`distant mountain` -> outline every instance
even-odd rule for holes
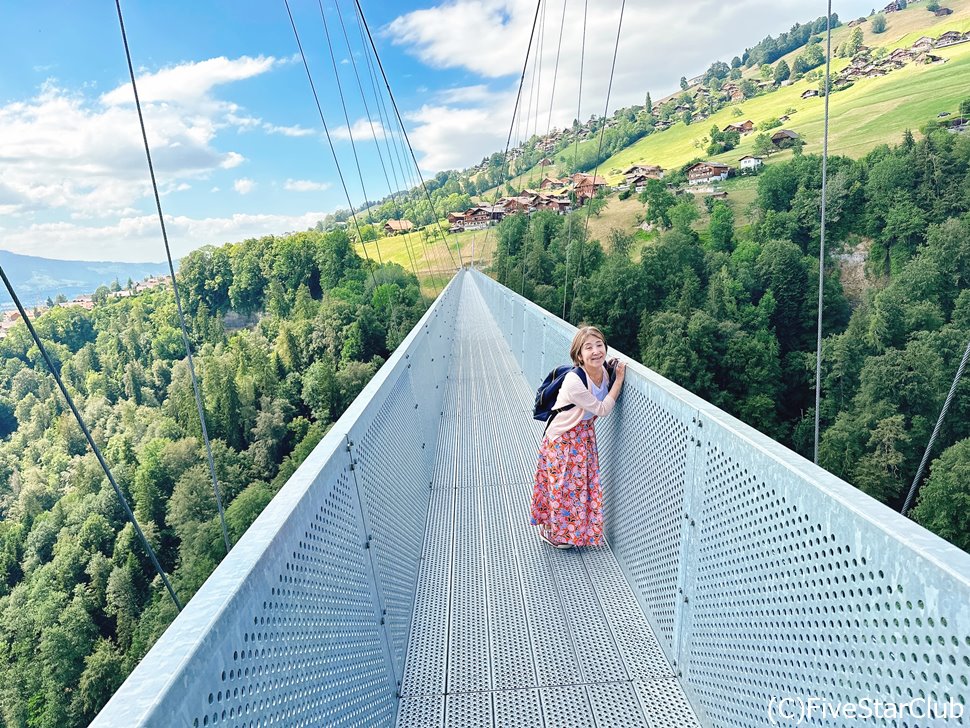
[[[17,294],[25,306],[33,306],[61,294],[70,299],[80,294],[92,293],[101,285],[110,285],[116,280],[124,287],[129,279],[137,282],[149,276],[169,273],[167,263],[135,263],[72,261],[57,260],[17,254],[0,249],[0,264],[13,285]],[[0,307],[9,309],[13,305],[5,287],[0,284]]]

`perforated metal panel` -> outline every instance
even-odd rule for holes
[[[607,532],[613,552],[637,598],[701,718],[719,726],[766,725],[771,699],[816,697],[834,706],[878,700],[899,705],[914,699],[956,703],[964,717],[937,721],[906,716],[884,722],[895,726],[970,725],[970,557],[750,428],[639,365],[630,362],[624,395],[613,414],[597,424],[605,496]],[[546,322],[540,352],[546,371],[563,355],[574,329],[477,273],[474,282],[498,320],[505,321],[512,307]],[[648,720],[655,725],[677,725],[685,704],[664,689],[678,686],[658,662],[656,674],[640,673],[634,683]],[[807,725],[845,725],[845,719],[813,715]],[[610,608],[605,609],[615,634],[624,633]],[[538,358],[538,346],[522,355]]]
[[[712,718],[725,725],[746,725],[746,715],[765,710],[765,695],[817,696],[834,705],[872,701],[902,704],[917,698],[942,703],[953,700],[965,706],[970,698],[970,630],[968,592],[955,582],[950,589],[939,589],[939,572],[876,524],[856,518],[829,495],[814,489],[804,475],[749,447],[743,440],[718,430],[716,422],[703,420],[703,468],[691,538],[696,544],[696,566],[689,592],[688,623],[692,639],[685,647],[686,672]],[[726,609],[743,616],[742,621],[724,623]],[[970,725],[970,715],[947,721],[952,726]],[[874,719],[872,724],[897,725],[896,718]],[[831,717],[818,725],[841,725],[843,720]]]
[[[375,562],[382,617],[391,640],[396,682],[402,678],[406,645],[412,614],[412,606],[429,502],[428,472],[424,452],[424,435],[417,425],[417,399],[412,391],[410,377],[400,377],[372,422],[363,419],[348,435],[348,446],[356,465],[353,473],[363,496],[365,532],[369,555]],[[413,426],[401,426],[409,421]]]
[[[447,371],[461,279],[449,287],[250,528],[94,721],[93,725],[360,726],[393,725],[398,709],[396,682],[402,670],[426,518],[437,438],[423,436],[425,426],[438,427],[443,390],[430,384]],[[420,372],[409,369],[411,356],[422,358]]]

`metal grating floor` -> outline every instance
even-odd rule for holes
[[[456,355],[445,394],[431,504],[401,690],[397,726],[600,728],[665,728],[699,726],[683,692],[609,549],[556,550],[539,541],[528,521],[528,505],[540,430],[531,418],[532,386],[522,377],[505,342],[474,286],[466,286],[462,294]]]

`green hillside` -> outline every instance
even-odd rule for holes
[[[833,93],[830,98],[829,153],[859,157],[880,144],[898,142],[907,128],[916,131],[942,111],[955,112],[961,100],[970,95],[970,42],[932,51],[935,55],[948,59],[945,64],[920,66],[911,63],[880,78],[862,79],[846,90]],[[821,153],[824,116],[824,99],[820,97],[801,99],[805,90],[819,87],[817,81],[800,80],[787,87],[725,107],[707,119],[687,126],[681,121],[665,131],[649,135],[605,161],[600,168],[611,182],[618,181],[622,170],[636,163],[658,164],[667,168],[679,166],[697,157],[706,157],[701,141],[715,124],[720,128],[732,122],[750,118],[756,125],[765,120],[782,116],[791,108],[796,110],[784,127],[803,135],[806,153]],[[937,36],[948,30],[970,31],[970,0],[945,3],[955,11],[948,17],[938,18],[919,4],[888,16],[887,30],[878,36],[867,29],[868,23],[862,25],[864,43],[872,48],[886,47],[887,51],[908,46],[922,35]],[[735,165],[739,157],[753,153],[755,133],[744,136],[736,149],[708,158],[714,161]],[[833,49],[845,39],[852,29],[842,26],[833,33]],[[832,75],[848,65],[849,59],[833,58]],[[788,158],[791,152],[772,155],[771,160]],[[757,72],[752,68],[747,77]],[[797,52],[785,57],[790,60]]]

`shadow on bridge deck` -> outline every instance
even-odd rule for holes
[[[431,504],[401,690],[397,726],[437,726],[662,727],[698,725],[678,681],[609,548],[557,550],[540,541],[529,521],[528,505],[541,426],[531,418],[532,383],[526,382],[476,287],[463,288],[457,320],[456,354],[445,397],[440,427]]]

